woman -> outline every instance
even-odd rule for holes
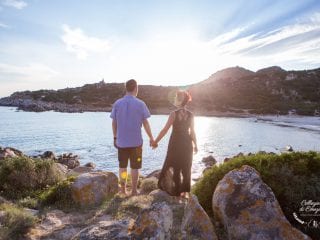
[[[159,177],[158,187],[173,196],[177,196],[188,197],[187,194],[190,190],[191,180],[191,171],[193,152],[198,152],[196,137],[194,129],[194,118],[192,113],[186,109],[186,105],[191,99],[190,94],[186,91],[177,91],[175,99],[175,105],[177,109],[171,113],[166,124],[159,134],[155,141],[153,146],[156,147],[159,142],[166,134],[172,125],[172,131],[168,146],[167,155]]]

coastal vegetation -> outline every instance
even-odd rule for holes
[[[25,156],[20,157],[6,158],[0,161],[0,177],[1,181],[0,186],[0,191],[2,196],[12,199],[18,199],[23,198],[29,196],[37,195],[38,192],[49,186],[55,185],[61,181],[64,177],[60,170],[52,159],[38,159],[32,158]]]

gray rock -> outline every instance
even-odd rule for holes
[[[141,181],[140,190],[141,188],[141,193],[143,194],[147,194],[151,192],[156,189],[158,189],[158,179],[155,177],[148,177],[150,178],[146,178]]]
[[[70,176],[77,176],[84,173],[88,173],[93,171],[93,168],[84,166],[79,166],[77,167],[76,167],[70,170],[67,175]]]
[[[211,155],[210,156],[204,157],[202,160],[203,164],[204,162],[206,167],[210,167],[216,164],[217,162],[215,158]]]
[[[118,178],[114,173],[110,172],[89,172],[91,173],[86,173],[79,175],[75,181],[71,186],[72,197],[74,201],[82,206],[86,206],[95,205],[101,204],[104,199],[113,195],[118,192]]]
[[[171,230],[173,227],[173,214],[172,210],[169,205],[165,202],[160,202],[153,204],[150,208],[142,210],[142,211],[136,219],[133,225],[130,230],[130,236],[134,239],[171,239]]]
[[[53,159],[54,160],[56,158],[54,153],[51,151],[45,151],[41,156],[41,158],[48,159]]]
[[[76,240],[103,240],[110,239],[125,240],[132,239],[132,238],[128,236],[128,222],[123,220],[121,221],[116,221],[110,220],[108,221],[101,221],[96,224],[92,226],[90,226],[80,231],[76,236],[71,239]]]
[[[54,164],[56,167],[57,171],[59,171],[59,172],[62,176],[66,176],[66,175],[68,171],[68,170],[67,166],[60,163],[54,163]]]
[[[245,165],[238,169],[233,170],[226,174],[222,180],[218,184],[213,195],[212,202],[212,206],[215,218],[219,222],[223,225],[226,230],[228,235],[228,239],[233,240],[248,239],[253,240],[257,239],[271,240],[275,239],[284,240],[294,240],[310,239],[310,238],[292,226],[285,217],[277,200],[270,187],[263,182],[258,172],[250,166]]]
[[[88,167],[89,167],[93,169],[96,168],[96,164],[92,162],[89,162],[87,163],[83,166]]]
[[[189,236],[192,236],[192,239],[197,239],[216,240],[218,239],[215,233],[215,230],[209,217],[203,209],[199,203],[197,198],[195,195],[191,195],[190,199],[186,205],[184,211],[184,215],[182,220],[181,229],[182,234],[184,239],[189,239]]]
[[[80,166],[80,164],[79,159],[77,155],[74,155],[71,153],[67,154],[63,154],[57,157],[57,162],[58,162],[65,165],[70,169],[72,169],[76,167]]]
[[[157,169],[159,170],[155,170],[146,176],[146,178],[154,177],[159,178],[160,172],[161,174],[161,169]]]

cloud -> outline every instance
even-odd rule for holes
[[[5,78],[11,79],[12,77],[16,80],[21,81],[35,82],[36,81],[44,81],[49,80],[53,77],[57,76],[59,74],[58,72],[43,64],[39,63],[32,63],[25,66],[21,66],[13,65],[5,63],[0,63],[0,80],[5,80]]]
[[[320,49],[320,13],[316,13],[305,19],[298,19],[295,23],[283,26],[268,32],[260,32],[238,37],[241,32],[241,29],[236,29],[219,36],[214,39],[210,42],[212,50],[218,51],[219,55],[229,56],[235,56],[249,59],[268,60],[268,62],[283,62],[295,60],[305,63],[319,64],[320,60],[318,56]],[[232,35],[233,39],[230,41],[226,41],[231,38],[227,37]]]
[[[79,28],[75,28],[73,29],[67,25],[63,25],[62,28],[64,32],[61,38],[64,43],[65,43],[67,51],[74,53],[77,57],[78,58],[83,60],[87,58],[89,54],[96,53],[105,53],[109,51],[111,47],[110,45],[110,41],[106,39],[104,39],[93,37],[88,36]]]
[[[0,22],[0,28],[10,28],[10,26],[4,23]]]
[[[20,0],[3,0],[2,3],[2,4],[6,6],[15,8],[20,10],[21,9],[25,8],[28,4],[24,1]]]

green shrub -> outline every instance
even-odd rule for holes
[[[0,204],[0,213],[2,213],[0,217],[1,226],[0,231],[0,239],[21,239],[26,232],[31,227],[36,223],[37,219],[37,218],[24,210],[11,204]]]
[[[63,209],[77,207],[77,204],[72,200],[71,191],[71,186],[74,181],[75,181],[75,177],[73,176],[67,179],[62,181],[55,185],[49,188],[42,192],[39,196],[40,205],[42,206],[46,206],[53,205],[59,208]]]
[[[217,166],[213,166],[212,168],[205,172],[203,177],[192,187],[192,191],[198,198],[200,203],[209,216],[213,216],[212,207],[212,199],[213,193],[218,183],[224,176],[228,172],[243,165],[248,165],[254,167],[260,174],[262,179],[273,191],[286,217],[293,225],[311,236],[313,235],[312,229],[305,229],[293,219],[293,212],[299,212],[299,207],[302,200],[312,199],[315,201],[319,199],[320,193],[320,153],[310,151],[308,152],[302,152],[284,153],[280,155],[259,153],[255,155],[234,157],[227,162]]]
[[[1,161],[0,162],[0,190],[4,196],[13,199],[24,197],[32,194],[32,192],[42,189],[47,186],[54,185],[63,178],[63,174],[59,170],[55,164],[53,160],[45,159],[34,159],[27,157],[16,157],[14,158],[7,158]]]

